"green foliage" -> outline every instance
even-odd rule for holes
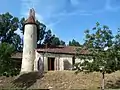
[[[45,38],[43,44],[46,45],[47,43],[47,46],[54,46],[61,45],[65,45],[65,42],[61,40],[57,37],[54,35],[53,36],[51,30],[48,30],[45,35]]]
[[[42,44],[43,39],[44,40],[46,32],[46,26],[42,23],[41,23],[37,20],[36,22],[38,26],[37,37],[37,41],[38,39],[39,44]]]
[[[13,60],[11,58],[11,54],[14,53],[15,49],[12,44],[5,43],[1,43],[0,46],[0,75],[9,76],[17,75],[19,73],[19,69],[15,67],[15,62],[13,62]]]
[[[19,35],[14,32],[17,31],[17,30],[19,26],[19,21],[17,17],[14,17],[9,13],[8,12],[4,14],[0,14],[0,41],[2,42],[6,42],[10,44],[14,44],[12,45],[15,46],[16,50],[19,50],[20,46],[21,40]]]
[[[114,51],[113,49],[114,53],[115,58],[116,56],[117,62],[119,64],[118,68],[120,68],[120,29],[118,27],[118,32],[115,36],[114,45]]]
[[[53,34],[51,41],[51,43],[49,44],[54,45],[60,45],[60,42],[59,38],[54,35]]]
[[[91,30],[86,30],[85,33],[85,46],[87,46],[89,48],[102,49],[102,50],[106,47],[111,47],[113,43],[112,38],[113,40],[113,36],[111,30],[109,30],[109,27],[104,25],[103,27],[100,27],[100,24],[98,23],[97,22],[96,27],[93,28],[92,32],[89,31]]]
[[[51,30],[48,30],[45,35],[45,38],[43,43],[44,45],[47,44],[49,46],[51,42],[51,40],[53,37],[52,38],[52,34]]]
[[[66,46],[64,45],[66,45],[64,41],[62,40],[60,40],[60,45]]]
[[[120,50],[119,48],[120,44],[119,46],[120,35],[119,37],[120,34],[117,34],[115,37],[115,41],[113,41],[114,36],[113,38],[112,32],[109,28],[109,27],[105,25],[103,26],[99,26],[101,25],[97,22],[95,27],[90,31],[91,30],[86,30],[85,33],[85,41],[84,45],[89,51],[89,53],[92,58],[91,60],[89,57],[85,57],[84,61],[82,62],[77,63],[76,66],[77,70],[76,74],[77,73],[81,71],[90,72],[98,71],[96,72],[101,72],[102,74],[102,90],[104,90],[104,74],[106,73],[110,73],[114,72],[118,70],[120,70],[120,61],[119,57],[120,59],[119,50]]]
[[[69,46],[81,46],[80,43],[73,39],[72,41],[69,41]]]
[[[116,35],[115,34],[115,39],[114,44],[116,53],[120,54],[118,53],[120,50],[120,29],[118,27],[118,31]]]
[[[91,30],[86,30],[85,33],[85,41],[84,46],[88,49],[90,53],[90,57],[86,56],[82,56],[84,57],[84,59],[81,57],[84,61],[83,63],[76,64],[79,65],[80,70],[85,71],[91,72],[96,71],[104,72],[106,73],[110,73],[120,69],[119,62],[120,64],[120,61],[117,59],[118,55],[116,55],[115,47],[114,47],[115,45],[113,41],[113,37],[114,38],[111,31],[108,26],[104,25],[105,26],[99,26],[101,25],[97,22],[95,27]],[[118,43],[118,38],[116,39],[116,43]],[[93,60],[91,62],[88,60]],[[119,37],[118,34],[116,37]],[[91,58],[92,56],[92,59]]]
[[[10,58],[12,53],[15,51],[21,50],[20,49],[21,47],[20,42],[21,44],[21,39],[19,35],[16,33],[15,33],[17,30],[19,26],[19,21],[17,17],[14,17],[9,13],[8,12],[4,14],[0,14],[0,75],[8,76],[12,76],[17,74],[19,71],[18,69],[20,68],[16,68],[16,63]]]

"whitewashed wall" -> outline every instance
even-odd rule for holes
[[[52,57],[55,58],[54,66],[55,70],[72,70],[73,66],[73,62],[72,59],[73,55],[61,54],[55,54],[49,53],[45,54],[41,53],[36,53],[39,54],[38,57],[42,57],[41,58],[44,64],[44,71],[48,71],[48,57]],[[85,60],[82,60],[78,57],[75,58],[75,63],[81,62],[81,63]],[[37,59],[36,58],[35,63],[38,62],[36,60],[39,60]],[[91,61],[93,60],[89,60],[87,61]]]
[[[36,71],[43,72],[44,64],[43,60],[44,60],[42,55],[37,52],[38,51],[35,51],[35,55],[34,66],[34,71]]]
[[[32,24],[29,24],[25,25],[24,39],[23,52],[22,64],[21,68],[21,72],[32,72],[34,68],[34,64],[35,54],[35,50],[37,47],[37,29],[36,25]]]
[[[53,63],[55,63],[55,67],[53,67],[57,70],[62,70],[66,69],[71,70],[72,68],[72,59],[73,55],[59,54],[54,54],[48,53],[43,55],[43,53],[39,53],[40,55],[39,56],[43,57],[41,58],[45,60],[43,60],[44,64],[44,71],[47,71],[48,69],[48,57],[52,57],[55,58],[55,62]],[[65,66],[66,62],[68,65],[69,66]]]

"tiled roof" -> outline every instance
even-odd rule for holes
[[[49,53],[53,53],[64,54],[77,54],[75,53],[82,54],[88,54],[88,50],[85,50],[85,48],[76,47],[72,46],[66,46],[62,47],[49,48],[45,49],[47,48],[43,48],[35,49],[39,52],[44,52],[45,54],[45,52]],[[12,58],[22,58],[22,52],[18,52],[13,55],[12,54]],[[77,50],[78,50],[78,51],[77,52]]]
[[[35,23],[35,18],[33,16],[29,16],[25,23]]]
[[[50,53],[64,54],[70,54],[74,55],[78,53],[79,54],[84,54],[82,55],[89,54],[88,52],[89,51],[84,48],[72,46],[65,46],[63,47],[57,47],[47,48],[43,48],[35,49],[39,52],[42,52],[47,53],[45,52]],[[14,54],[13,53],[12,58],[22,58],[22,52],[18,52]],[[77,52],[77,50],[78,50],[78,51]]]
[[[27,20],[26,19],[26,23],[35,23],[35,12],[33,8],[31,10],[30,8],[29,16]]]
[[[71,54],[77,54],[75,53],[84,54],[88,54],[88,51],[84,49],[80,48],[82,47],[69,46],[66,46],[62,47],[49,48],[45,49],[47,48],[40,48],[36,50],[39,52],[45,52],[54,53],[58,53]],[[77,50],[78,50],[78,51],[77,52]]]

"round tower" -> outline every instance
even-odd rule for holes
[[[24,37],[23,50],[22,63],[21,68],[21,72],[32,72],[34,70],[34,66],[35,54],[35,50],[37,47],[37,25],[35,21],[35,13],[34,9],[30,9],[30,11],[28,19],[27,19],[23,28],[24,32]]]

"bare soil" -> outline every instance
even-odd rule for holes
[[[25,89],[42,89],[59,90],[81,90],[99,90],[101,86],[101,73],[94,72],[92,73],[87,74],[83,73],[82,72],[76,75],[74,71],[49,71],[41,75],[40,73],[36,72],[29,73],[20,75],[19,76],[11,77],[0,77],[0,89],[11,89],[16,88],[16,89],[20,88]],[[118,71],[111,74],[105,74],[105,88],[117,89],[120,88],[120,71]]]

